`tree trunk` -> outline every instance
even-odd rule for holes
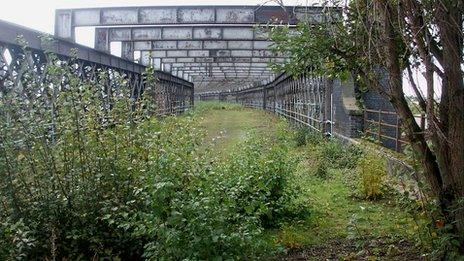
[[[394,11],[387,1],[381,0],[378,6],[380,12],[382,25],[382,34],[381,38],[384,50],[381,51],[385,56],[385,65],[388,72],[389,80],[389,99],[399,116],[402,120],[407,138],[416,152],[420,155],[421,163],[424,168],[425,177],[433,193],[437,196],[441,195],[442,180],[436,158],[428,145],[424,134],[415,119],[405,98],[402,83],[402,74],[398,58],[399,56],[398,51],[399,47],[396,40],[397,36],[395,29],[392,23],[396,16]]]
[[[447,222],[453,225],[455,231],[460,238],[461,246],[461,251],[464,252],[464,139],[464,89],[463,74],[461,66],[463,56],[462,52],[463,48],[463,14],[464,4],[460,1],[442,1],[438,6],[436,16],[443,49],[443,67],[444,77],[442,83],[443,90],[440,109],[440,118],[443,119],[443,131],[446,138],[439,148],[441,160],[439,161],[448,165],[443,167],[447,172],[442,174],[444,178],[443,192],[440,199],[443,211],[446,214]]]

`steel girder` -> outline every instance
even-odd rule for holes
[[[44,76],[44,72],[47,61],[46,52],[54,53],[58,59],[72,67],[81,78],[93,81],[99,81],[103,78],[108,80],[99,83],[107,86],[107,90],[120,87],[120,83],[113,81],[116,74],[124,77],[127,81],[131,97],[137,98],[146,85],[141,74],[146,70],[145,66],[90,48],[57,38],[43,41],[44,34],[30,29],[0,20],[0,66],[0,95],[12,91],[21,92],[21,85],[25,74],[32,78],[31,80],[42,86],[47,86],[51,84]],[[183,107],[193,105],[193,84],[183,79],[161,71],[155,71],[153,76],[158,80],[157,86],[160,90],[161,99],[168,99],[175,102],[166,103],[167,107],[163,108],[164,111],[171,112],[178,110],[172,107],[176,104],[182,104]],[[18,42],[18,36],[24,41],[24,46]]]

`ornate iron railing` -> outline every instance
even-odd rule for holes
[[[47,53],[52,53],[60,60],[72,67],[78,76],[84,79],[98,82],[98,83],[106,86],[107,96],[122,85],[115,79],[122,78],[129,84],[131,98],[137,99],[146,86],[143,76],[145,66],[118,57],[58,38],[52,38],[40,32],[0,20],[0,95],[14,89],[17,92],[21,92],[21,83],[26,75],[34,81],[42,85],[52,84],[44,74],[47,64]],[[157,79],[155,97],[159,114],[163,115],[183,112],[188,108],[193,106],[193,96],[194,88],[193,83],[161,71],[154,71],[153,79]]]

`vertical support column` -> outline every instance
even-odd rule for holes
[[[331,134],[332,114],[332,89],[333,81],[328,79],[324,81],[326,82],[326,84],[324,102],[324,115],[323,128],[322,132],[326,134]]]
[[[124,59],[131,60],[129,61],[134,61],[134,49],[133,42],[122,42],[121,53],[121,57]]]
[[[57,10],[55,16],[55,36],[62,38],[67,39],[73,42],[75,42],[75,35],[73,23],[73,16],[72,11],[66,10],[68,11],[62,10]]]
[[[268,97],[267,88],[265,87],[263,87],[263,100],[262,104],[263,110],[267,110],[267,95]]]
[[[109,53],[110,53],[109,33],[109,31],[108,29],[96,28],[95,31],[95,49]]]

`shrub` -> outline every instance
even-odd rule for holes
[[[22,79],[22,90],[33,98],[15,91],[1,93],[0,106],[0,260],[23,259],[142,259],[172,260],[225,259],[255,259],[270,253],[269,245],[261,238],[264,228],[277,226],[282,219],[298,214],[298,206],[293,203],[297,189],[291,181],[295,165],[288,153],[287,140],[282,136],[272,141],[252,137],[236,148],[230,161],[215,163],[212,153],[200,151],[200,143],[204,135],[197,126],[196,115],[164,118],[160,121],[153,117],[156,107],[152,100],[154,83],[148,76],[144,96],[135,102],[131,97],[125,76],[116,74],[109,78],[104,72],[100,72],[99,81],[83,80],[75,72],[73,62],[63,63],[51,56],[46,67],[45,77],[50,83],[35,82],[28,71]],[[117,86],[110,97],[106,90],[105,79]]]
[[[329,161],[334,168],[352,168],[356,167],[358,160],[362,153],[362,150],[358,147],[354,145],[348,144],[343,144],[338,140],[333,138],[324,144],[322,151],[323,157]]]
[[[362,197],[369,199],[377,199],[383,195],[383,189],[386,176],[385,161],[381,156],[371,153],[367,153],[362,157],[361,157],[358,164],[359,182],[359,189]]]

